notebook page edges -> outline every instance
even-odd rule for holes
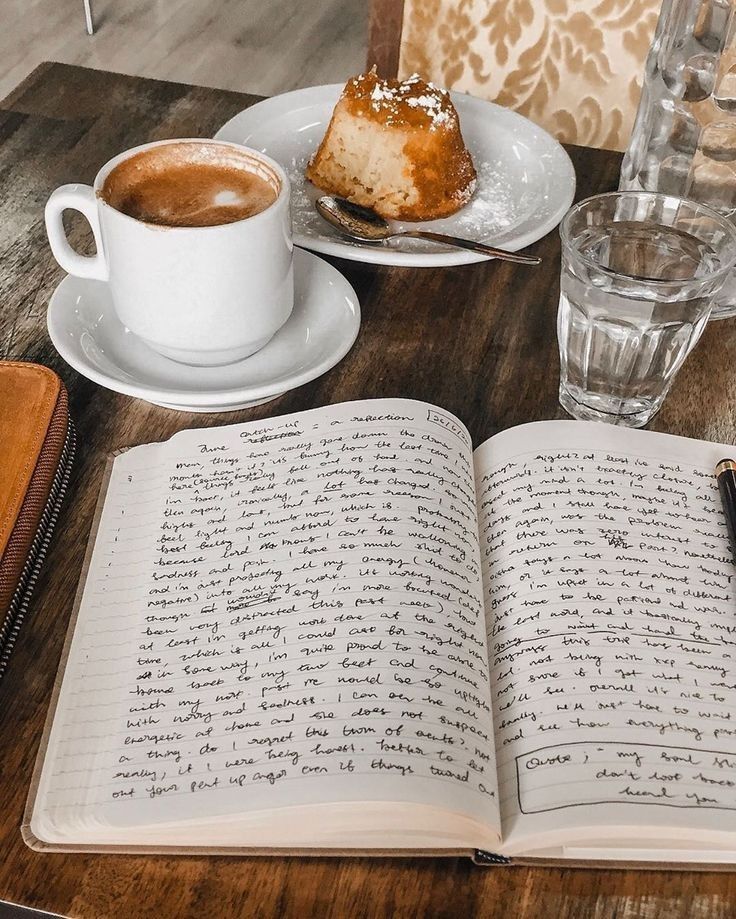
[[[542,422],[506,431],[482,445],[475,454],[493,700],[505,853],[646,833],[655,849],[692,836],[719,848],[733,846],[732,819],[736,804],[736,686],[732,677],[736,646],[734,570],[713,470],[716,462],[733,448],[664,435],[576,422]]]
[[[62,681],[68,659],[85,584],[88,575],[92,552],[111,476],[115,455],[110,455],[106,462],[94,513],[71,614],[53,687],[39,747],[35,760],[34,767],[21,825],[21,835],[27,845],[33,849],[42,850],[44,845],[31,830],[30,823],[51,730],[59,699]]]
[[[92,558],[31,827],[35,835],[52,843],[133,841],[142,827],[150,845],[170,843],[179,823],[208,824],[229,815],[340,801],[401,802],[442,807],[483,827],[482,838],[464,844],[491,847],[499,835],[470,445],[466,430],[453,417],[431,406],[402,399],[339,405],[244,425],[178,433],[167,444],[133,449],[116,460]],[[288,845],[288,841],[267,839],[267,821],[256,845]],[[214,829],[207,844],[218,845]]]

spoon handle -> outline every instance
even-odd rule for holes
[[[521,264],[534,265],[540,264],[541,258],[508,251],[470,240],[424,230],[409,230],[394,235],[400,236],[424,239],[474,251],[503,260]]]

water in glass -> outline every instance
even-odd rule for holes
[[[558,326],[561,361],[560,402],[575,417],[635,426],[645,424],[658,410],[677,372],[704,329],[710,312],[712,290],[670,282],[697,279],[718,270],[719,256],[709,244],[678,228],[632,221],[595,224],[584,230],[576,239],[576,251],[580,258],[563,260]]]

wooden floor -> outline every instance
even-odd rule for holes
[[[367,0],[93,0],[97,32],[92,38],[85,33],[82,0],[0,0],[0,99],[6,95],[42,60],[55,60],[114,71],[268,95],[303,86],[340,81],[361,69],[366,59]]]

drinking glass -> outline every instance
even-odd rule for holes
[[[575,418],[638,427],[647,424],[661,406],[679,368],[697,342],[707,322],[715,297],[736,260],[736,226],[709,207],[671,195],[635,191],[603,194],[581,201],[567,213],[560,227],[562,243],[561,289],[557,325],[561,367],[559,398],[564,409]]]

